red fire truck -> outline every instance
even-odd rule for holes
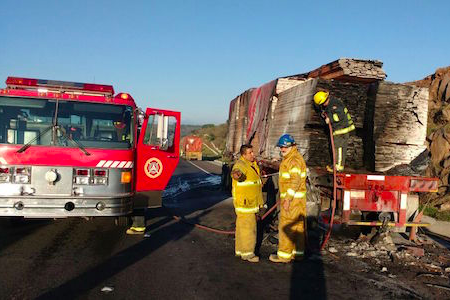
[[[160,191],[164,190],[179,160],[180,112],[149,108],[143,113],[129,93],[114,93],[113,85],[105,85],[12,77],[7,77],[5,89],[0,89],[0,216],[11,216],[35,218],[55,218],[77,216],[87,217],[104,216],[124,216],[130,214],[136,206],[136,199],[144,199],[145,206],[159,206],[161,202]]]
[[[196,136],[187,136],[183,138],[182,143],[182,151],[186,160],[190,160],[194,159],[198,160],[202,160],[202,140],[200,137]]]

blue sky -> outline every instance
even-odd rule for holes
[[[449,1],[246,1],[192,0],[178,1],[38,1],[2,0],[0,15],[0,87],[8,75],[47,79],[112,84],[117,92],[129,92],[141,107],[155,107],[181,111],[184,124],[224,123],[227,118],[229,101],[248,88],[260,85],[277,77],[305,72],[341,57],[352,57],[382,60],[389,80],[396,82],[412,81],[433,73],[436,68],[450,65]]]

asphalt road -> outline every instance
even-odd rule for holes
[[[164,209],[155,209],[148,212],[148,231],[151,237],[127,236],[124,229],[114,225],[113,219],[101,218],[88,221],[83,219],[69,219],[42,221],[29,221],[14,226],[4,219],[0,220],[0,299],[69,299],[73,298],[88,299],[108,298],[115,299],[298,299],[416,298],[417,294],[406,284],[378,274],[362,263],[354,264],[348,262],[347,258],[313,255],[303,261],[287,265],[271,264],[266,257],[277,248],[266,241],[260,248],[261,262],[254,265],[234,257],[234,236],[213,234],[176,221],[171,217],[171,213],[184,216],[191,221],[229,230],[234,228],[234,215],[231,198],[218,187],[220,167],[210,162],[191,162],[181,161],[165,193]],[[105,288],[111,292],[101,292]]]

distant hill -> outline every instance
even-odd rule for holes
[[[184,125],[182,124],[180,129],[181,133],[181,137],[183,137],[189,135],[195,130],[201,129],[203,127],[200,125]]]
[[[215,124],[206,124],[197,129],[192,131],[192,134],[202,137],[204,143],[213,148],[222,152],[225,148],[226,138],[228,129],[227,124],[213,125]]]
[[[220,157],[225,148],[228,126],[227,128],[227,124],[213,125],[215,124],[207,124],[203,125],[181,125],[181,137],[189,135],[193,135],[201,137],[203,142],[202,153],[203,151],[203,159],[215,159]]]

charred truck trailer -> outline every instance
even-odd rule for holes
[[[144,112],[138,108],[130,94],[124,93],[115,94],[112,85],[104,85],[8,77],[5,89],[0,89],[0,216],[36,218],[48,218],[112,216],[116,217],[129,215],[138,207],[161,206],[161,192],[166,186],[179,160],[180,113],[171,111],[149,108]]]
[[[239,147],[246,142],[252,144],[260,164],[266,173],[276,173],[281,156],[275,146],[279,137],[286,132],[292,135],[309,168],[308,215],[318,215],[319,210],[330,206],[329,192],[333,179],[322,168],[328,164],[333,165],[330,161],[328,128],[321,119],[313,104],[313,95],[320,90],[328,90],[332,95],[341,99],[346,105],[353,119],[356,129],[351,136],[347,151],[346,171],[338,176],[338,202],[337,206],[338,218],[347,224],[378,225],[382,222],[395,226],[421,226],[417,223],[411,223],[418,208],[417,192],[437,191],[438,180],[422,177],[424,169],[417,161],[426,157],[426,144],[428,101],[428,89],[384,81],[386,76],[382,68],[382,62],[378,61],[351,59],[339,59],[310,72],[276,79],[257,88],[249,89],[231,101],[229,110],[228,131],[226,150],[230,155],[238,155]],[[276,192],[277,178],[272,176],[273,183]],[[409,165],[414,160],[415,164]]]

